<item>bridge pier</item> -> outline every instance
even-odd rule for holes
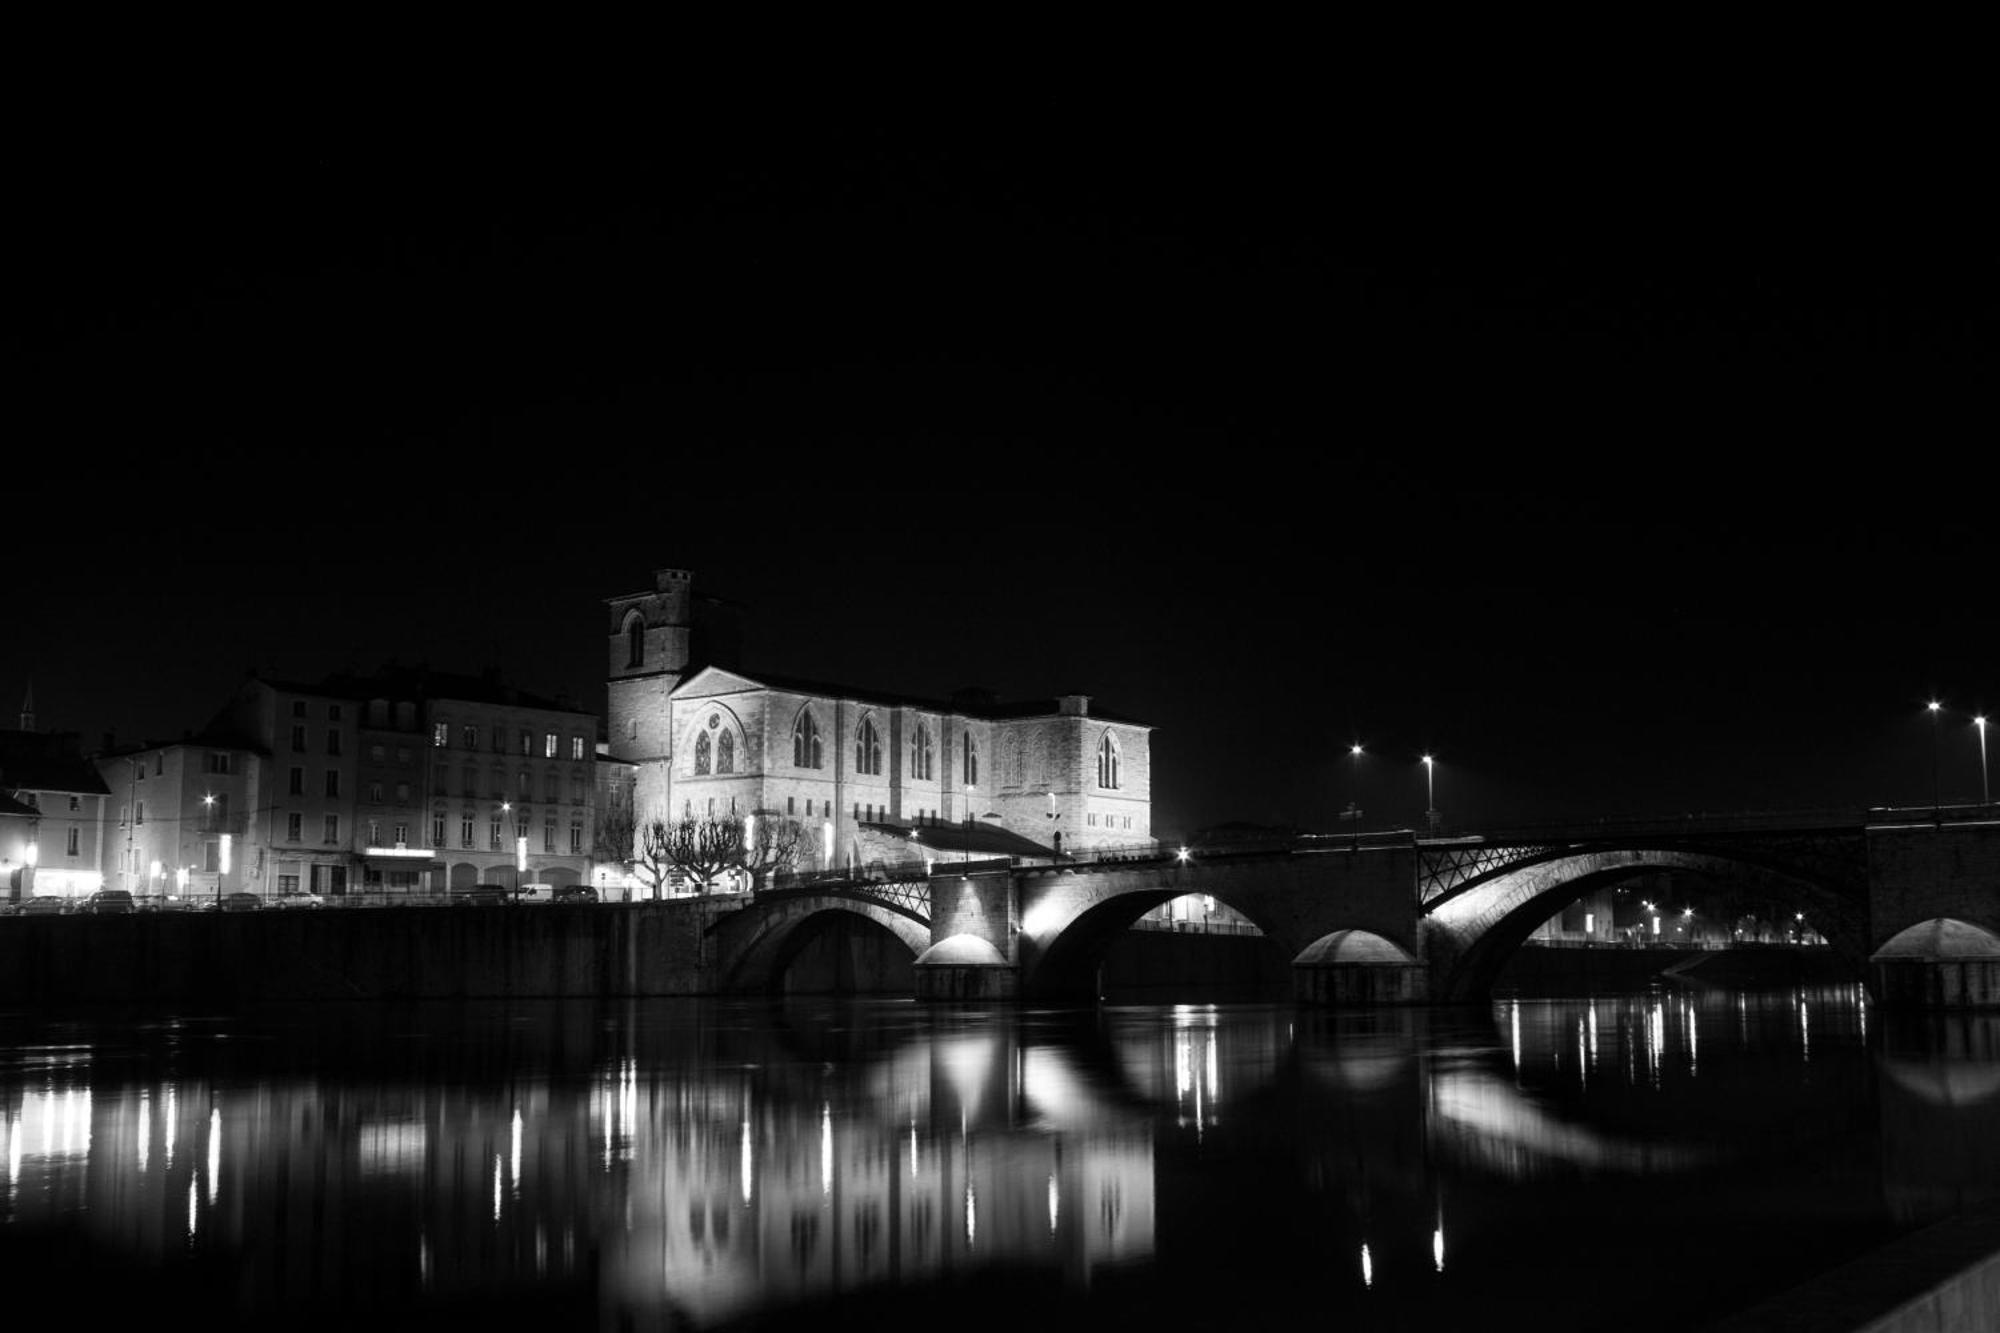
[[[930,878],[932,944],[914,961],[915,995],[919,1001],[947,1003],[1004,1001],[1016,998],[1020,991],[1017,910],[1010,863],[1005,860],[936,865]]]
[[[1334,1007],[1370,1007],[1421,1004],[1429,999],[1428,967],[1390,941],[1365,930],[1347,929],[1328,935],[1307,948],[1293,961],[1294,999],[1301,1004]]]

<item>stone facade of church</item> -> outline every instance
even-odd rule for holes
[[[884,833],[967,826],[1002,829],[1043,849],[1075,856],[1151,845],[1149,726],[1092,710],[1089,696],[1067,695],[1051,701],[1004,704],[969,691],[946,701],[913,699],[849,687],[706,666],[693,661],[691,576],[672,569],[657,571],[653,590],[609,599],[608,756],[636,768],[635,810],[639,818],[730,813],[797,821],[814,863],[798,869],[836,868],[864,860]]]

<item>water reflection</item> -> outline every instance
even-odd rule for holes
[[[542,1006],[287,1014],[156,1025],[14,1026],[0,1050],[0,1244],[61,1236],[80,1264],[110,1259],[161,1284],[186,1278],[243,1321],[477,1316],[549,1306],[609,1326],[732,1326],[874,1292],[944,1290],[985,1275],[1035,1274],[1103,1310],[1228,1318],[1220,1271],[1368,1325],[1394,1309],[1441,1320],[1550,1281],[1580,1302],[1571,1322],[1551,1305],[1543,1327],[1601,1327],[1584,1274],[1706,1244],[1704,1285],[1620,1316],[1627,1327],[1676,1327],[1716,1303],[1803,1276],[1898,1228],[2000,1197],[2000,1018],[1966,1016],[1881,1028],[1870,1054],[1865,1000],[1850,988],[1757,995],[1694,991],[1562,1001],[1502,1001],[1487,1015],[1415,1010],[1332,1013],[1262,1005],[930,1012],[909,1004]],[[1762,1248],[1729,1231],[1753,1217]]]

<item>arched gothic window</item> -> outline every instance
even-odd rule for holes
[[[794,756],[793,761],[795,767],[817,769],[823,767],[821,735],[817,724],[810,712],[802,709],[795,720],[793,739]]]
[[[881,748],[878,734],[872,720],[864,718],[856,739],[855,769],[859,774],[879,775],[881,771]]]
[[[711,745],[707,732],[702,730],[697,736],[694,751],[694,774],[705,775],[711,772]]]
[[[912,776],[922,781],[931,779],[933,768],[933,747],[927,724],[919,723],[912,744]]]
[[[963,783],[967,786],[977,785],[978,780],[978,756],[976,746],[971,733],[962,733],[963,769]]]
[[[1097,784],[1100,788],[1115,789],[1120,786],[1120,756],[1112,734],[1107,731],[1104,735],[1097,752]]]
[[[635,668],[644,665],[645,645],[645,627],[643,618],[635,613],[628,618],[626,632],[628,643],[628,668]]]
[[[735,772],[735,751],[733,733],[725,729],[720,734],[717,741],[717,750],[716,773],[721,774],[729,774]]]

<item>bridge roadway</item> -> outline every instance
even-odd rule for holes
[[[1111,941],[1147,911],[1186,893],[1210,894],[1254,923],[1293,963],[1296,996],[1307,1003],[1471,1002],[1485,997],[1507,959],[1541,921],[1594,890],[1637,875],[1677,870],[1763,890],[1798,907],[1885,1000],[1932,1007],[2000,1006],[2000,805],[1713,816],[1549,826],[1450,838],[1414,834],[1316,835],[1201,848],[1186,856],[1145,854],[1027,866],[998,861],[912,863],[857,877],[801,877],[763,891],[709,927],[708,960],[722,989],[777,989],[784,971],[831,915],[871,920],[910,949],[918,996],[931,999],[1070,998],[1092,995],[1097,964]]]

